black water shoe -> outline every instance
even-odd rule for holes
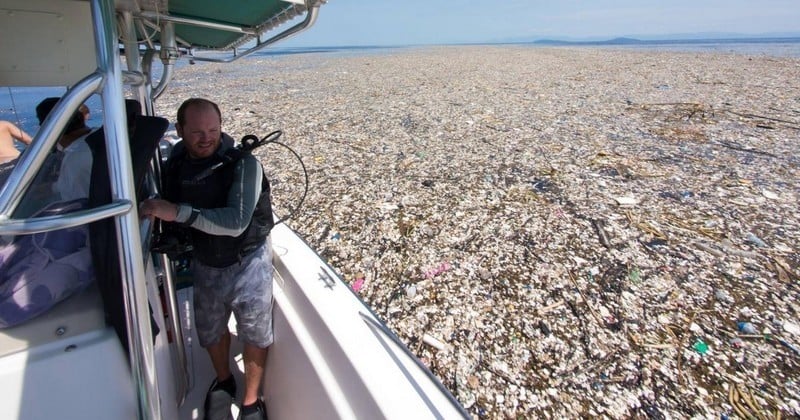
[[[232,374],[226,381],[219,382],[215,379],[212,383],[206,396],[204,407],[204,420],[234,420],[231,411],[231,406],[235,399],[236,393],[236,383]]]
[[[240,412],[238,419],[241,420],[268,420],[265,405],[262,399],[259,398],[256,402],[251,405],[243,406]]]

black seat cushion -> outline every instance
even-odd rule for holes
[[[124,297],[122,291],[122,281],[115,223],[112,217],[89,224],[90,245],[97,282],[103,299],[107,322],[113,326],[127,351],[128,345]],[[162,137],[169,126],[168,120],[158,117],[141,116],[131,112],[131,104],[127,102],[129,124],[134,122],[134,130],[130,137],[131,162],[133,169],[133,179],[138,202],[146,197],[147,190],[145,181],[150,163]],[[89,201],[89,208],[111,203],[112,199],[104,130],[101,128],[87,137],[86,141],[92,152],[93,160]],[[158,327],[150,316],[154,337],[158,332]]]

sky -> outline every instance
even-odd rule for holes
[[[318,22],[307,31],[276,46],[295,47],[327,46],[404,45],[527,41],[539,39],[596,40],[627,36],[659,38],[664,35],[716,33],[735,33],[749,35],[780,33],[800,34],[800,0],[525,0],[330,0],[321,7]]]

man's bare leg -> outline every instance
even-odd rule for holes
[[[217,342],[207,347],[206,349],[211,359],[212,364],[217,376],[217,381],[221,382],[227,379],[231,376],[230,362],[229,358],[230,352],[231,337],[230,332],[226,331]]]
[[[268,348],[260,348],[250,344],[245,343],[243,353],[245,376],[245,391],[243,399],[243,405],[250,405],[256,402],[259,396],[259,390],[263,377],[268,350]]]

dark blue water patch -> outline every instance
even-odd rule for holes
[[[60,97],[66,93],[66,87],[15,87],[11,88],[3,87],[0,91],[0,119],[9,121],[17,125],[30,135],[35,135],[39,128],[39,123],[35,111],[36,106],[44,99],[48,97]],[[94,94],[85,102],[90,110],[90,118],[87,124],[91,127],[98,127],[103,124],[103,112],[100,95]],[[21,149],[24,145],[18,142],[17,147]]]
[[[294,55],[305,54],[326,53],[330,53],[337,52],[338,48],[324,47],[313,47],[309,48],[290,48],[280,49],[264,50],[253,53],[252,56],[273,56]]]
[[[415,47],[402,45],[398,46],[389,46],[369,45],[367,46],[327,46],[307,47],[267,48],[253,53],[248,57],[274,57],[313,54],[322,54],[338,56],[359,56],[377,54],[386,54]]]
[[[688,52],[711,53],[723,53],[738,54],[760,56],[783,57],[800,57],[800,43],[779,43],[757,42],[746,42],[742,43],[708,43],[686,44],[660,44],[637,46],[625,46],[626,49],[658,51]]]
[[[628,38],[620,38],[598,41],[579,41],[575,42],[552,40],[542,40],[525,44],[533,46],[574,46],[604,48],[618,48],[638,50],[689,52],[729,53],[752,55],[758,55],[782,57],[800,57],[800,37],[765,37],[761,38],[681,39],[668,40],[643,40]]]
[[[0,119],[6,120],[16,124],[30,135],[34,135],[39,126],[35,112],[35,108],[38,103],[46,97],[61,96],[67,91],[62,87],[31,88],[33,87],[17,87],[11,88],[5,87],[0,90]]]

